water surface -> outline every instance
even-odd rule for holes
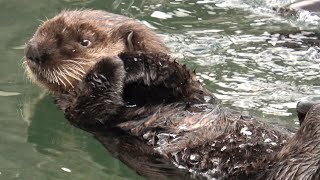
[[[112,156],[89,134],[71,126],[52,102],[52,99],[35,86],[29,83],[20,64],[23,57],[23,45],[32,35],[42,20],[52,17],[63,9],[89,8],[94,9],[100,9],[124,15],[138,19],[157,31],[172,50],[172,54],[189,67],[196,70],[199,78],[226,106],[260,117],[265,118],[269,121],[292,129],[296,128],[295,106],[298,101],[307,99],[311,97],[319,97],[320,86],[319,81],[319,63],[320,59],[319,48],[302,44],[303,36],[291,36],[281,40],[276,32],[287,32],[301,30],[317,30],[318,22],[305,16],[297,18],[291,17],[281,17],[270,10],[272,5],[281,5],[291,2],[283,0],[235,0],[223,1],[216,0],[188,1],[178,0],[174,1],[164,0],[109,1],[87,0],[31,0],[27,1],[15,0],[1,0],[0,5],[0,50],[1,54],[0,67],[0,179],[144,179]]]

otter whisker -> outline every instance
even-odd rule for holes
[[[51,70],[50,73],[50,79],[52,83],[56,83],[57,82],[57,78],[55,78],[55,75],[54,70]]]
[[[44,75],[42,76],[46,79],[50,80],[51,78],[50,79],[50,74],[48,69],[45,69],[44,74],[43,72]]]
[[[79,61],[71,60],[65,60],[65,61],[78,64],[78,65],[85,64],[89,63],[90,61],[86,59],[84,59],[78,58]]]
[[[58,76],[56,76],[60,83],[61,82],[66,88],[66,85],[62,79]],[[57,72],[59,76],[60,73]]]
[[[81,58],[77,58],[75,59],[79,61],[71,61],[80,65],[88,65],[93,64],[96,62],[91,60]]]
[[[85,65],[89,65],[94,63],[95,62],[91,62],[87,61],[88,62],[77,62],[80,64]]]
[[[50,73],[48,69],[44,69],[43,73],[42,73],[44,78],[49,80],[49,82],[51,78],[50,77]]]
[[[70,68],[65,69],[67,68],[63,67],[63,71],[66,72],[66,75],[71,77],[79,81],[81,81],[81,79],[75,74],[70,71],[67,70]]]
[[[54,67],[52,70],[52,74],[53,82],[58,84],[59,86],[60,84],[60,80],[59,82],[58,75],[59,75],[56,69]]]
[[[27,62],[23,59],[25,59],[25,56],[23,56],[20,60],[22,65],[25,65]]]
[[[31,73],[30,76],[28,75],[29,73],[27,66],[25,66],[24,70],[24,74],[28,76],[25,76],[30,79]]]
[[[84,74],[80,72],[79,71],[78,67],[76,66],[72,66],[68,65],[66,66],[67,68],[68,69],[74,73],[80,76],[81,77],[83,77]]]
[[[75,61],[78,62],[83,61],[92,62],[92,59],[82,58],[74,58],[74,60],[81,60],[79,61]],[[73,60],[72,59],[72,61],[73,61]]]
[[[44,71],[39,71],[39,74],[45,78],[48,79],[47,76],[47,69],[42,70]]]
[[[53,73],[55,81],[53,82],[56,82],[59,86],[60,84],[57,74],[56,76],[56,74],[57,72],[55,68],[53,71]]]
[[[85,74],[85,70],[81,64],[79,64],[79,62],[71,60],[65,60],[68,61],[76,67],[77,67],[77,69],[83,73],[84,74]]]
[[[49,20],[47,19],[48,20],[43,20],[39,19],[37,20],[41,23],[40,26],[44,24]]]
[[[75,75],[77,77],[81,79],[82,78],[84,74],[80,72],[79,73],[79,69],[77,72],[77,69],[74,69],[68,65],[67,67],[66,65],[66,69],[73,72],[69,72]]]
[[[80,76],[81,76],[82,78],[85,73],[83,69],[84,68],[80,68],[79,65],[74,64],[70,64],[66,66],[69,68],[67,69],[69,69]]]
[[[76,69],[83,74],[85,74],[85,72],[84,68],[80,65],[74,64],[74,67],[78,67]]]
[[[46,69],[46,73],[45,76],[46,74],[45,78],[49,80],[53,79],[51,78],[51,74],[49,69]]]
[[[20,64],[23,66],[25,66],[27,64],[26,61],[24,61]]]
[[[74,63],[78,63],[78,61],[73,60],[69,59],[68,60],[64,60],[64,61]],[[86,59],[78,59],[84,61]]]
[[[79,60],[84,61],[88,59],[82,58],[76,58],[72,59],[67,59],[63,61],[67,61],[72,62],[70,61],[74,62],[75,60]]]
[[[74,87],[71,82],[70,82],[66,76],[65,72],[64,72],[58,67],[57,67],[60,72],[61,77],[65,79],[71,86],[72,87]]]

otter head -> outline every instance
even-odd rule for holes
[[[43,23],[37,30],[33,36],[29,41],[25,49],[25,61],[26,67],[29,77],[38,84],[53,93],[59,93],[68,91],[74,87],[77,82],[82,80],[86,73],[100,60],[105,57],[115,56],[126,50],[127,43],[122,41],[126,38],[120,37],[112,37],[116,34],[106,28],[101,28],[101,24],[98,19],[89,18],[85,15],[90,15],[94,18],[94,11],[66,11],[53,18]],[[130,38],[130,33],[125,35]]]
[[[154,32],[142,24],[134,20],[127,17],[97,10],[77,10],[73,11],[64,11],[53,18],[43,23],[38,29],[25,48],[25,61],[27,71],[32,80],[44,87],[53,93],[59,93],[71,90],[77,82],[82,80],[86,73],[92,68],[95,63],[104,58],[109,57],[116,56],[123,52],[130,51],[139,51],[169,53],[168,48],[159,40]]]

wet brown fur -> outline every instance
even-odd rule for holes
[[[150,51],[120,53],[123,49],[116,51],[115,56],[101,56],[102,50],[96,55],[87,52],[79,53],[85,59],[94,57],[96,61],[84,74],[82,80],[78,81],[67,91],[59,91],[53,90],[57,105],[62,109],[68,119],[72,124],[92,133],[106,148],[139,173],[149,178],[166,179],[166,178],[187,179],[191,178],[202,179],[216,178],[221,179],[280,179],[284,178],[293,179],[298,178],[319,179],[319,119],[320,106],[314,105],[302,121],[302,126],[292,138],[289,131],[264,123],[251,116],[244,116],[238,112],[222,107],[214,96],[196,79],[195,74],[177,62],[169,56],[160,52],[154,52],[146,46],[136,45],[133,51],[144,50]],[[51,65],[63,64],[59,60],[68,53],[60,50],[65,49],[54,45],[51,50],[61,52],[51,54],[48,58],[55,59],[56,63]],[[47,49],[47,43],[38,44],[40,50]],[[46,67],[51,62],[47,61],[37,68]],[[119,30],[116,34],[110,33],[117,37],[124,33]],[[115,41],[115,44],[122,46],[124,42]],[[104,38],[98,38],[102,43]],[[42,32],[41,27],[38,33]]]
[[[167,47],[162,43],[154,32],[141,23],[133,19],[123,16],[97,10],[81,10],[77,11],[64,11],[41,25],[28,43],[26,49],[26,53],[32,48],[42,47],[35,50],[37,53],[43,55],[47,62],[39,65],[28,60],[27,70],[34,81],[54,93],[62,92],[72,88],[73,84],[83,77],[96,62],[103,58],[116,56],[122,52],[131,51],[139,51],[169,53]],[[61,77],[53,83],[48,80],[53,80],[55,75],[64,67],[69,66],[74,69],[79,69],[71,75],[66,75],[66,77]],[[92,45],[87,48],[81,47],[79,42],[85,39],[91,41]],[[55,73],[55,74],[44,75],[46,70]],[[128,35],[133,32],[130,42],[127,41]],[[60,69],[53,69],[53,67],[60,67]],[[77,76],[77,78],[71,77],[72,76]],[[72,63],[71,61],[78,61]]]
[[[216,98],[197,81],[194,74],[168,56],[142,53],[126,53],[120,55],[120,59],[111,59],[100,61],[88,75],[86,80],[80,87],[90,87],[90,91],[74,90],[79,93],[76,97],[70,94],[57,97],[57,103],[64,111],[71,123],[92,133],[111,151],[115,153],[114,144],[110,144],[110,138],[116,138],[110,135],[116,129],[124,134],[119,136],[120,142],[116,145],[123,148],[120,152],[127,152],[127,154],[119,154],[120,159],[143,175],[150,178],[165,178],[159,174],[164,175],[161,167],[156,167],[151,157],[161,157],[161,162],[169,160],[177,167],[183,168],[191,173],[191,178],[202,179],[216,178],[221,179],[252,179],[305,178],[314,179],[319,177],[319,166],[317,158],[319,154],[318,140],[316,124],[320,117],[308,114],[300,129],[295,136],[291,138],[291,132],[264,123],[251,116],[244,116],[239,113],[223,107],[218,102]],[[124,90],[134,91],[134,94],[126,94],[121,91],[110,91],[106,90],[115,85],[114,79],[121,69],[125,76],[121,76]],[[174,170],[167,164],[169,169],[168,176],[177,176],[183,179],[185,174]],[[138,154],[142,158],[146,158],[143,169],[136,167],[139,160],[134,158]],[[146,87],[139,94],[134,89],[140,86]],[[151,89],[154,94],[161,97],[162,101],[158,101],[154,95],[147,92]],[[139,148],[129,142],[131,136]],[[109,131],[109,138],[102,135],[104,131]],[[162,95],[159,91],[167,91],[172,93]],[[140,98],[147,98],[147,102],[141,102]],[[129,148],[138,150],[131,153]],[[288,155],[293,157],[287,160]],[[105,82],[105,77],[110,77]],[[74,100],[72,105],[69,100]],[[306,142],[305,137],[311,142]],[[208,102],[206,96],[210,97]]]

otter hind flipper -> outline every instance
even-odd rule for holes
[[[296,106],[297,115],[299,120],[300,126],[304,121],[305,119],[307,114],[313,105],[318,104],[320,103],[320,102],[306,101],[301,101],[297,103],[297,108]]]
[[[320,148],[320,103],[299,103],[298,106],[299,106],[298,110],[307,110],[304,121],[299,129],[294,136],[290,139],[288,141],[281,151],[276,154],[270,162],[272,162],[267,169],[263,170],[257,177],[256,179],[262,180],[263,179],[319,179],[320,173],[320,169],[319,164],[320,160],[319,156]]]

